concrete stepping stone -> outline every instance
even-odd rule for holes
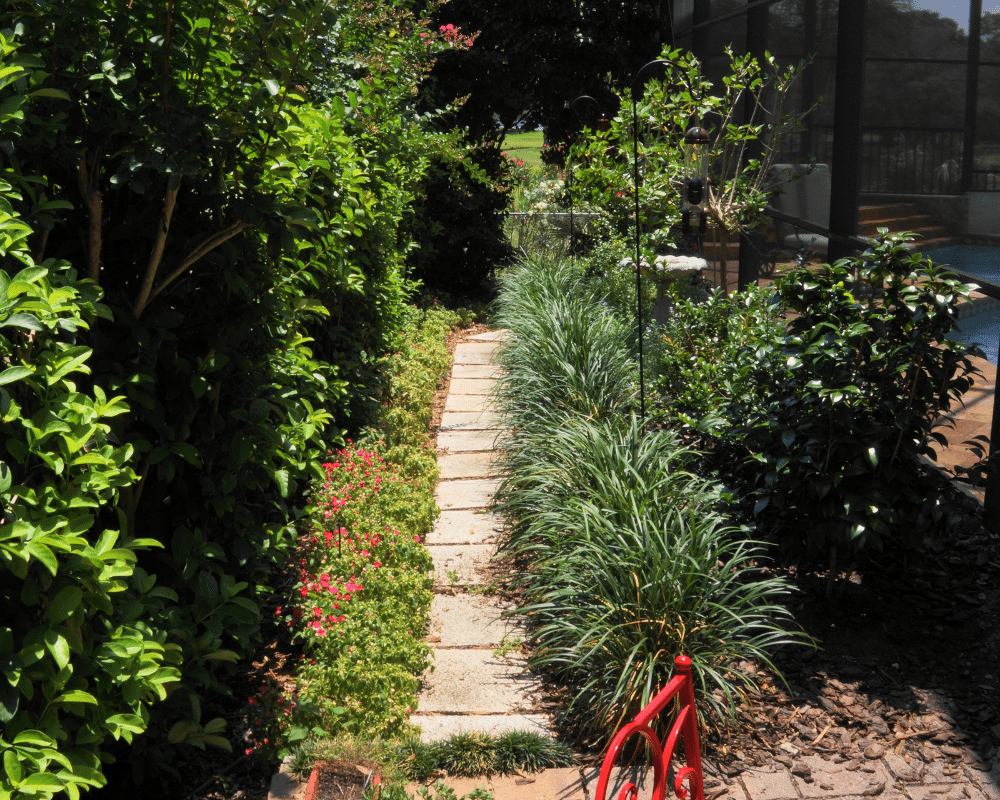
[[[462,480],[440,481],[437,487],[434,498],[440,510],[484,508],[488,506],[499,484],[499,480],[484,478]]]
[[[502,419],[499,413],[491,411],[452,411],[444,410],[439,431],[482,430],[499,430],[502,426]]]
[[[493,342],[510,341],[512,337],[508,329],[497,329],[496,330],[490,331],[468,337],[469,340],[480,341],[489,341]]]
[[[487,351],[463,350],[464,345],[459,345],[454,354],[453,361],[454,365],[493,365],[493,355],[492,351]]]
[[[474,510],[457,510],[453,511],[442,511],[433,529],[426,538],[427,545],[491,544],[502,530],[502,521],[499,516]]]
[[[527,731],[552,736],[549,718],[545,715],[537,714],[481,714],[473,715],[451,714],[415,714],[409,719],[423,729],[420,738],[423,742],[437,741],[448,738],[451,734],[473,732],[490,734],[495,736],[511,731]]]
[[[488,394],[455,394],[450,392],[443,413],[466,412],[474,412],[478,413],[491,412],[496,412],[495,402]]]
[[[459,800],[466,797],[478,788],[488,792],[492,791],[492,784],[490,778],[483,776],[474,778],[456,777],[449,777],[445,779],[431,780],[425,783],[410,782],[406,786],[406,797],[411,798],[421,798],[421,792],[425,787],[429,787],[430,797],[442,796],[432,790],[441,782],[453,791],[455,795],[450,795]],[[428,742],[433,740],[428,738]]]
[[[492,779],[492,788],[494,800],[586,800],[585,790],[579,768],[562,768],[545,770],[525,775],[497,776]]]
[[[452,371],[452,379],[496,379],[502,376],[502,371],[499,366],[486,362],[479,364],[472,364],[455,361]]]
[[[513,608],[511,603],[500,603],[493,599],[465,593],[455,595],[436,593],[432,599],[431,612],[431,622],[428,641],[433,648],[482,648],[491,650],[505,643],[516,644],[515,640],[524,640],[525,632],[514,620],[498,618],[500,614]]]
[[[467,453],[445,453],[438,456],[437,462],[439,470],[439,476],[441,480],[448,480],[466,478],[486,478],[491,476],[491,467],[495,454],[491,451],[482,451]]]
[[[460,452],[493,451],[499,431],[492,429],[483,430],[440,431],[437,438],[437,447],[439,452],[445,451],[453,453]]]
[[[457,397],[465,395],[478,395],[489,396],[494,392],[497,381],[492,378],[480,378],[476,379],[464,378],[455,378],[453,377],[449,386],[449,395],[446,401],[450,403],[453,397]]]
[[[502,346],[498,341],[480,340],[470,340],[459,343],[456,347],[456,352],[472,353],[472,352],[492,354],[498,351]]]
[[[428,547],[434,563],[434,583],[438,586],[461,585],[477,585],[481,580],[480,571],[487,565],[493,554],[493,545],[433,545]],[[448,573],[455,573],[451,577]]]
[[[423,676],[424,688],[419,697],[417,713],[484,714],[506,714],[512,712],[529,712],[534,708],[540,684],[535,677],[524,672],[524,660],[519,658],[497,658],[488,650],[439,649],[434,651],[434,669]]]

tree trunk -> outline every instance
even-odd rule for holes
[[[728,296],[727,250],[728,249],[729,233],[727,229],[722,226],[718,227],[719,233],[719,250],[718,254],[719,262],[720,287],[724,296]]]

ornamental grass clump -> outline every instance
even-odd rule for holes
[[[516,613],[527,615],[531,649],[529,668],[547,673],[571,689],[568,715],[581,739],[603,744],[665,684],[677,654],[692,657],[702,711],[715,721],[732,711],[742,689],[754,680],[734,669],[734,662],[751,657],[769,664],[769,647],[804,638],[788,631],[792,619],[781,602],[789,590],[784,580],[767,574],[757,566],[765,555],[762,544],[748,540],[718,515],[719,488],[693,472],[695,457],[670,430],[647,430],[632,411],[636,370],[627,347],[627,331],[567,264],[523,263],[506,280],[500,301],[501,319],[514,335],[502,356],[506,372],[499,401],[514,430],[502,442],[502,478],[496,504],[510,523],[500,548],[521,566],[513,579],[523,597]]]

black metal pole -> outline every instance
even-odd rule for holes
[[[635,223],[635,259],[634,266],[636,274],[637,296],[637,325],[639,356],[640,418],[645,419],[644,384],[644,354],[642,310],[643,301],[641,273],[640,231],[639,180],[637,101],[636,97],[637,89],[634,83],[632,95],[634,159],[634,201]]]
[[[977,114],[982,13],[982,0],[970,0],[969,34],[968,38],[966,84],[961,179],[961,193],[973,191],[973,176],[977,123]]]
[[[864,96],[865,54],[865,39],[867,0],[840,0],[838,11],[836,78],[834,113],[834,135],[831,171],[830,230],[847,237],[857,233],[862,137],[862,111]],[[833,239],[829,244],[828,255],[830,262],[852,255],[852,251]]]
[[[637,110],[637,96],[641,85],[640,79],[645,71],[656,66],[667,66],[671,63],[660,58],[647,63],[639,70],[634,79],[632,88],[634,181],[635,243],[635,263],[637,294],[637,324],[639,355],[640,409],[640,417],[645,419],[644,364],[644,347],[642,310],[643,300],[641,272],[639,178],[638,141],[639,136]]]

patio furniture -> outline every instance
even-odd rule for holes
[[[772,167],[772,178],[775,191],[773,204],[780,212],[829,229],[831,182],[829,164],[777,164]],[[826,253],[830,241],[827,237],[795,228],[785,222],[775,222],[779,248],[797,253],[806,250]]]
[[[651,800],[666,800],[668,773],[679,735],[683,735],[683,741],[686,766],[677,771],[672,790],[676,797],[691,800],[705,800],[703,776],[697,729],[697,713],[694,700],[692,670],[692,663],[689,657],[681,655],[675,659],[676,674],[668,683],[633,720],[618,732],[611,743],[602,765],[595,793],[595,800],[610,800],[607,794],[616,759],[622,747],[628,739],[637,734],[645,738],[653,758],[654,778]],[[663,745],[648,724],[676,698],[679,702],[679,710]],[[617,800],[627,800],[636,798],[637,786],[627,781],[618,792]]]

